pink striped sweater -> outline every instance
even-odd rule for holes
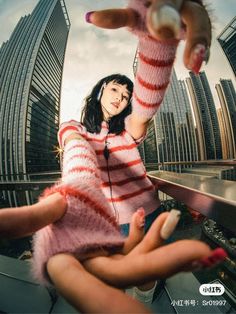
[[[61,219],[37,232],[34,238],[34,259],[33,268],[35,276],[42,282],[47,281],[46,264],[50,256],[62,252],[70,252],[81,258],[98,249],[113,251],[122,247],[124,240],[118,229],[117,222],[113,217],[114,208],[118,216],[119,224],[129,223],[134,212],[141,207],[145,208],[147,215],[155,210],[160,203],[153,185],[146,175],[146,171],[139,154],[137,147],[142,138],[137,141],[132,138],[129,125],[130,115],[125,119],[125,129],[120,135],[108,134],[108,127],[106,122],[102,122],[102,127],[99,134],[89,133],[81,123],[74,121],[70,121],[62,124],[58,134],[60,146],[65,148],[63,159],[63,170],[62,179],[46,192],[45,196],[58,191],[66,197],[67,203],[67,211]],[[145,28],[146,0],[131,0],[128,5],[138,13],[140,22],[133,31],[139,38],[139,63],[134,86],[132,113],[136,118],[142,116],[143,121],[149,121],[157,110],[161,103],[168,84],[175,55],[177,41],[161,43],[149,37]],[[80,134],[86,141],[79,139],[70,141],[64,146],[64,140],[73,132]],[[106,142],[110,153],[108,165],[103,153]]]
[[[130,134],[129,129],[129,116],[125,121],[125,129],[120,135],[108,134],[108,125],[103,121],[101,132],[98,134],[88,132],[81,123],[74,121],[63,123],[59,131],[59,143],[63,148],[63,142],[67,135],[71,134],[71,131],[77,132],[87,140],[95,150],[98,161],[98,165],[101,171],[101,188],[112,209],[114,207],[118,217],[119,224],[129,223],[132,215],[139,207],[145,208],[147,214],[153,212],[160,204],[157,194],[153,185],[147,176],[146,171],[139,154],[137,146],[141,140],[135,141]],[[139,61],[134,86],[132,109],[132,114],[143,118],[144,121],[149,121],[157,111],[162,101],[169,82],[178,42],[177,40],[172,40],[164,42],[160,42],[152,38],[147,32],[145,20],[147,7],[145,0],[129,0],[129,7],[136,11],[139,18],[139,24],[135,28],[129,30],[139,37]],[[108,164],[103,154],[106,137],[107,139],[110,156],[108,160]],[[109,169],[110,181],[109,181],[107,168]]]
[[[147,176],[145,168],[139,154],[137,146],[140,141],[135,141],[127,131],[126,128],[120,135],[108,134],[108,128],[107,123],[103,121],[101,131],[99,134],[88,132],[84,126],[80,123],[73,120],[61,125],[59,132],[59,143],[62,143],[62,139],[67,131],[76,131],[87,140],[96,152],[99,168],[101,172],[101,187],[102,191],[109,203],[112,211],[114,211],[118,218],[119,224],[129,223],[132,215],[138,208],[143,207],[145,208],[147,214],[148,214],[155,210],[160,204],[157,194],[153,185]],[[106,139],[107,137],[108,147],[110,154],[108,161],[108,165],[103,153]],[[107,168],[109,169],[110,183]],[[126,125],[128,120],[126,119]]]

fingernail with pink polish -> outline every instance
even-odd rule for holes
[[[89,11],[91,12],[87,12],[85,16],[85,19],[87,23],[91,23],[91,15],[95,12],[93,11]]]
[[[207,269],[217,265],[218,264],[224,261],[227,256],[228,256],[224,249],[220,248],[218,248],[214,250],[211,255],[207,257],[197,261],[195,261],[191,264],[195,271],[196,270]]]
[[[139,216],[139,227],[142,228],[145,226],[145,212],[144,207],[143,209],[142,207],[138,209],[137,212]]]
[[[196,74],[198,74],[202,64],[206,57],[206,47],[202,44],[197,44],[193,50],[190,56],[190,59],[187,68],[192,71]]]

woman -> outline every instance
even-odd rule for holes
[[[179,41],[173,38],[167,41],[158,41],[149,35],[145,24],[140,20],[146,16],[147,7],[150,3],[146,1],[130,1],[128,9],[110,11],[90,12],[86,15],[87,21],[99,26],[112,28],[126,25],[139,39],[138,49],[139,53],[139,61],[133,92],[131,83],[128,78],[120,75],[112,75],[99,81],[87,98],[83,113],[82,124],[75,121],[63,124],[59,132],[59,141],[62,148],[66,139],[82,140],[86,139],[96,155],[98,166],[101,171],[101,180],[100,187],[108,202],[110,209],[116,215],[123,234],[127,236],[129,231],[129,224],[133,213],[141,206],[145,208],[146,224],[147,229],[162,210],[154,187],[148,178],[136,147],[144,137],[147,130],[148,124],[158,109],[162,101],[169,82],[177,47]],[[192,38],[191,53],[187,50],[190,55],[186,63],[191,70],[198,72],[201,64],[206,55],[207,49],[204,41],[210,38],[204,38],[195,42],[196,38]],[[169,17],[162,27],[169,37],[173,35],[166,31],[172,28],[168,26],[174,21],[178,24],[173,27],[176,37],[180,31],[180,21],[176,12],[172,6],[164,6],[158,1],[158,12]],[[143,290],[150,290],[148,294],[135,289],[136,294],[151,300],[154,290],[154,282],[139,288]],[[153,34],[153,22],[157,20],[150,17],[148,25]],[[152,16],[152,10],[156,10],[154,3],[149,9],[149,16]],[[182,1],[174,1],[180,6]],[[107,18],[109,14],[113,14],[111,18]],[[189,15],[186,14],[185,21]]]
[[[83,303],[86,311],[92,311],[89,304],[83,302],[81,284],[85,281],[81,277],[91,279],[98,289],[96,276],[103,281],[103,288],[112,289],[107,284],[119,287],[145,283],[156,278],[164,278],[186,268],[192,269],[197,263],[207,267],[226,257],[223,251],[212,252],[208,246],[198,241],[182,241],[159,248],[163,243],[160,232],[168,213],[160,215],[144,238],[143,233],[144,215],[151,224],[154,216],[159,215],[159,203],[152,185],[148,179],[137,150],[137,145],[144,137],[149,122],[158,109],[168,84],[175,56],[178,40],[158,41],[157,36],[174,37],[180,30],[180,21],[178,11],[187,27],[187,44],[185,54],[185,64],[197,73],[207,53],[207,48],[210,44],[210,26],[208,16],[203,6],[195,1],[166,1],[154,1],[150,7],[150,1],[130,1],[128,9],[91,12],[87,15],[87,21],[101,27],[117,28],[126,25],[139,37],[139,66],[132,94],[132,83],[125,76],[115,75],[102,79],[93,89],[83,113],[83,124],[73,121],[63,124],[59,132],[59,142],[64,151],[62,177],[58,183],[44,193],[44,198],[37,204],[19,209],[2,210],[0,214],[0,230],[2,235],[19,236],[30,234],[38,230],[34,238],[34,261],[33,266],[36,277],[44,283],[52,280],[66,298],[80,310]],[[134,220],[129,238],[125,241],[119,230],[119,224],[126,234],[130,220]],[[129,304],[127,297],[122,294],[123,304]],[[108,303],[109,311],[114,311],[112,304]],[[77,286],[73,288],[71,282],[77,280]],[[205,24],[207,32],[200,27]],[[148,27],[151,36],[146,27],[146,14]],[[132,98],[132,110],[129,109]],[[94,291],[88,287],[85,291]],[[141,205],[146,210],[138,209]]]

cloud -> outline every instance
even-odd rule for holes
[[[37,3],[37,0],[23,0],[19,1],[11,0],[0,0],[0,25],[4,25],[4,31],[0,31],[0,47],[3,41],[7,41],[10,37],[11,34],[18,22],[21,17],[27,14],[31,13]]]
[[[68,11],[72,26],[70,31],[64,69],[62,100],[61,121],[71,119],[74,115],[78,116],[84,98],[90,91],[97,81],[103,77],[117,72],[128,75],[132,80],[133,76],[132,65],[136,50],[137,40],[128,34],[126,30],[122,29],[116,30],[106,30],[100,29],[84,21],[84,15],[89,9],[88,4],[80,1],[75,8],[72,2],[68,7]],[[99,9],[109,7],[108,1],[103,1],[103,7],[99,3]],[[117,7],[120,2],[116,1]],[[96,10],[98,8],[92,8]]]
[[[123,73],[127,75],[132,79],[133,75],[132,67],[138,40],[124,29],[114,30],[103,30],[85,22],[84,17],[86,12],[96,10],[106,9],[111,7],[111,0],[105,0],[96,1],[88,0],[65,0],[66,5],[71,23],[71,27],[66,52],[62,86],[61,109],[61,120],[63,121],[80,116],[80,110],[84,98],[88,93],[96,82],[104,76],[117,72]],[[4,27],[4,32],[0,32],[0,44],[8,39],[21,16],[31,13],[38,1],[36,0],[0,0],[0,22]],[[218,83],[220,78],[229,78],[235,81],[225,56],[223,54],[219,45],[214,38],[212,45],[211,57],[208,65],[202,68],[205,70],[210,83],[213,94],[215,89],[215,84]],[[210,5],[212,19],[214,27],[213,38],[217,36],[235,15],[235,0],[206,0]],[[183,49],[184,45],[181,43],[175,65],[178,78],[184,79],[188,76],[188,72],[185,68],[182,61]],[[112,7],[123,7],[128,2],[125,0],[112,0]]]

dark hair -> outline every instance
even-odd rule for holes
[[[107,84],[113,81],[119,84],[123,85],[127,85],[127,88],[131,95],[129,100],[128,105],[120,114],[112,117],[109,122],[109,133],[120,134],[124,129],[124,123],[125,117],[131,113],[131,100],[133,89],[133,83],[127,76],[119,74],[115,74],[102,78],[93,88],[90,94],[85,99],[85,104],[82,110],[81,121],[88,131],[92,133],[99,133],[101,130],[101,124],[103,120],[103,113],[101,108],[100,99],[98,99],[98,96],[103,84],[105,83]]]

